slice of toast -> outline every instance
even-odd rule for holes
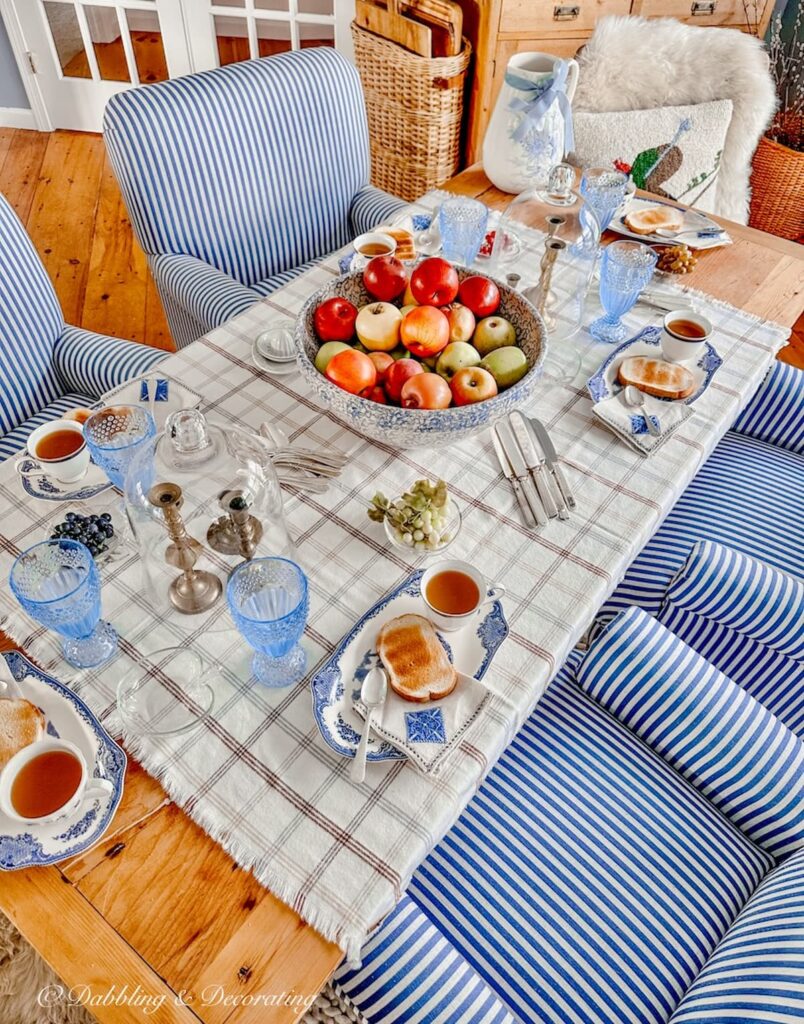
[[[414,702],[424,702],[441,699],[451,693],[457,682],[457,674],[452,666],[431,622],[422,616],[414,614],[403,614],[386,623],[379,632],[377,639],[377,652],[387,672],[391,689],[403,699]]]
[[[676,232],[680,231],[684,222],[684,211],[668,206],[661,205],[652,207],[640,207],[626,214],[623,219],[629,230],[637,234],[650,235],[660,228]]]
[[[648,394],[663,398],[682,399],[691,395],[695,387],[694,379],[690,371],[681,365],[663,360],[637,356],[624,358],[618,368],[618,380],[623,386],[631,385]]]
[[[412,233],[403,228],[397,227],[384,227],[379,230],[384,234],[391,236],[396,242],[396,249],[394,255],[401,261],[413,261],[416,257],[416,252]]]
[[[45,734],[46,721],[43,712],[31,702],[21,698],[2,698],[0,702],[0,769],[2,769],[19,750],[41,738]]]

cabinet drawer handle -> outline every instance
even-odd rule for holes
[[[715,13],[717,0],[693,0],[691,7],[691,16],[710,16]]]
[[[553,20],[562,21],[573,20],[579,17],[580,13],[580,6],[555,6],[553,10]]]

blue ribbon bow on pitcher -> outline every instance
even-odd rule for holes
[[[569,64],[565,61],[557,59],[552,73],[546,73],[536,81],[525,78],[510,69],[505,72],[504,81],[520,93],[524,94],[524,98],[514,97],[509,104],[509,109],[515,112],[522,112],[524,116],[513,134],[514,141],[521,143],[532,125],[544,116],[552,104],[557,101],[564,120],[565,135],[564,152],[570,152],[574,147],[574,136],[570,101],[565,90]]]

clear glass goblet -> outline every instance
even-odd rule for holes
[[[309,609],[308,580],[302,569],[291,560],[275,557],[264,557],[244,562],[234,570],[227,583],[227,601],[237,628],[255,652],[252,667],[255,678],[266,686],[285,687],[298,682],[304,675],[306,668],[306,655],[299,642],[304,630]]]
[[[590,168],[584,170],[581,181],[580,190],[586,201],[587,205],[594,213],[598,221],[601,233],[608,227],[614,214],[623,202],[627,191],[628,177],[622,172],[609,168]]]
[[[10,575],[10,585],[13,593],[26,613],[48,629],[52,629],[63,637],[62,651],[66,661],[76,668],[89,668],[103,664],[117,652],[118,635],[110,623],[100,620],[100,580],[93,556],[85,545],[74,539],[58,539],[38,543],[20,554],[13,564]]]
[[[651,278],[658,258],[656,252],[644,244],[633,241],[620,241],[609,244],[603,251],[600,274],[600,301],[606,313],[590,325],[589,331],[594,338],[600,341],[615,343],[625,339],[627,329],[620,318],[635,305],[641,292]]]
[[[102,468],[112,483],[119,489],[123,489],[129,464],[142,445],[156,434],[156,425],[153,417],[146,409],[133,405],[117,405],[100,409],[89,418],[84,425],[84,435],[93,461]]]
[[[442,253],[445,259],[468,267],[474,262],[485,237],[488,218],[488,208],[482,203],[473,199],[460,197],[447,200],[442,204],[439,214],[439,224],[442,242]]]

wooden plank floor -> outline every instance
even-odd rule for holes
[[[100,135],[59,130],[49,134],[24,130],[0,128],[0,191],[9,199],[26,227],[52,279],[68,322],[88,329],[170,350],[173,346],[158,295],[143,254],[133,236],[131,226]],[[780,358],[804,369],[804,316],[797,322],[790,344],[780,354]]]

